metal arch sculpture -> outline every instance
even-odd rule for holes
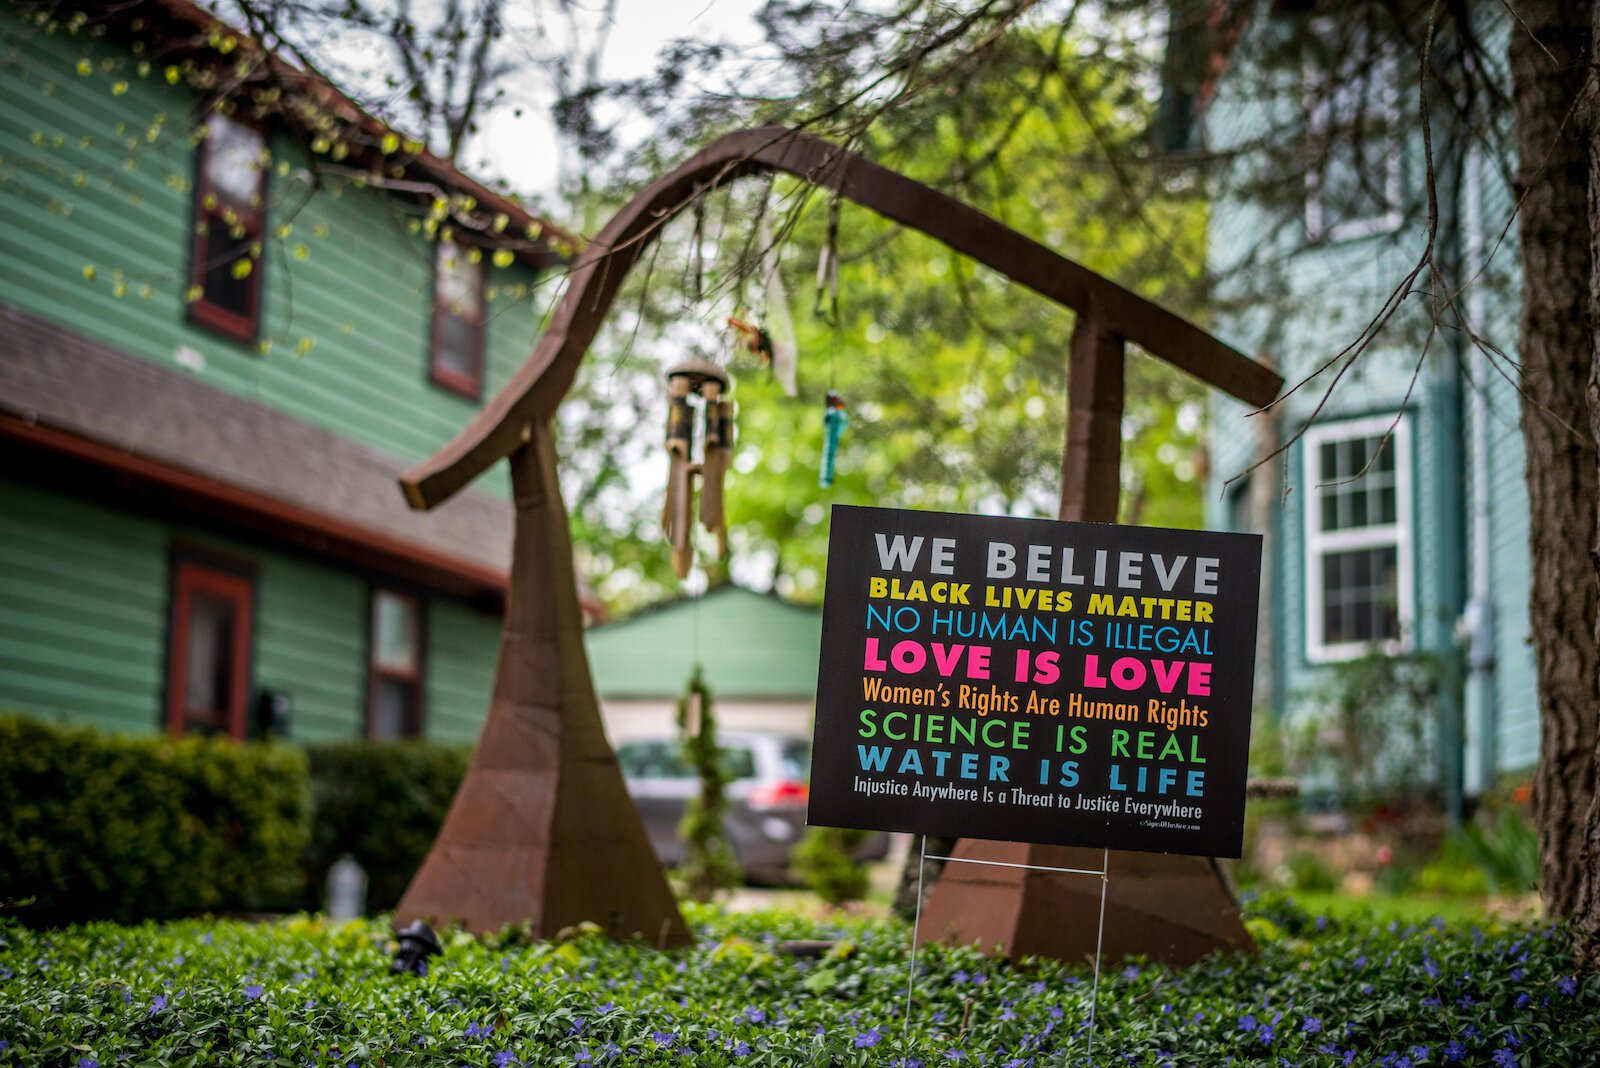
[[[1069,403],[1060,518],[1114,522],[1119,484],[1124,346],[1127,341],[1248,403],[1265,406],[1283,387],[1278,375],[1208,333],[971,207],[825,140],[781,127],[763,127],[725,135],[635,196],[578,255],[554,317],[521,370],[456,438],[400,479],[409,504],[423,511],[439,505],[502,457],[510,460],[517,522],[506,623],[491,705],[470,770],[427,857],[399,905],[396,918],[458,919],[478,931],[529,921],[540,937],[584,920],[598,921],[615,935],[641,934],[663,945],[685,942],[689,936],[638,819],[603,731],[584,649],[567,517],[559,495],[551,421],[629,271],[668,221],[708,190],[756,173],[790,173],[928,236],[1078,313],[1070,348]],[[948,873],[935,892],[924,920],[931,937],[978,938],[1017,953],[1079,956],[1083,939],[1051,919],[1081,890],[1066,877],[990,867],[1004,877]],[[1122,874],[1137,892],[1126,913],[1153,936],[1133,939],[1132,949],[1158,957],[1185,960],[1218,945],[1249,943],[1219,875],[1204,860],[1117,854],[1110,913],[1116,919]],[[1065,867],[1062,848],[964,841],[961,854]]]

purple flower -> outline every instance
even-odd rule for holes
[[[1130,964],[1122,973],[1122,978],[1129,980],[1137,979],[1141,973],[1141,968]]]
[[[746,1042],[740,1041],[732,1047],[731,1052],[734,1057],[743,1057],[751,1054],[751,1048]]]
[[[857,1034],[853,1041],[854,1048],[867,1048],[877,1045],[883,1038],[882,1033],[876,1028],[870,1028],[866,1031]]]
[[[1257,1026],[1257,1021],[1253,1015],[1247,1014],[1240,1018],[1238,1028],[1243,1031],[1250,1032],[1255,1030]]]
[[[1265,1044],[1271,1044],[1275,1037],[1275,1030],[1271,1024],[1261,1024],[1257,1032],[1259,1039]]]
[[[1315,1017],[1306,1017],[1303,1022],[1302,1031],[1309,1034],[1321,1033],[1323,1029],[1320,1019]]]
[[[78,1059],[77,1064],[77,1068],[98,1068],[98,1061],[92,1057],[85,1056]]]
[[[1453,1063],[1460,1061],[1467,1051],[1465,1046],[1457,1040],[1452,1039],[1443,1047],[1442,1054],[1446,1062]]]
[[[244,986],[243,993],[244,997],[248,1000],[255,1000],[260,998],[263,992],[263,987],[258,984]]]
[[[660,1031],[653,1031],[651,1036],[653,1041],[658,1047],[667,1048],[671,1048],[676,1040],[676,1033]]]
[[[502,1051],[495,1053],[492,1058],[492,1062],[495,1068],[504,1068],[515,1060],[514,1055],[509,1051]]]
[[[754,1024],[764,1024],[767,1019],[767,1012],[754,1006],[747,1006],[744,1010],[742,1015],[746,1022]]]
[[[14,974],[8,967],[0,966],[0,980],[8,980],[12,978]]]
[[[1575,995],[1577,991],[1577,984],[1575,979],[1570,976],[1563,976],[1558,981],[1557,985],[1560,993],[1569,997]]]
[[[1493,1063],[1499,1068],[1517,1068],[1517,1063],[1515,1055],[1509,1047],[1503,1046],[1493,1053]]]
[[[164,995],[159,994],[154,997],[148,1014],[154,1016],[157,1012],[164,1010],[168,1004],[168,998]]]

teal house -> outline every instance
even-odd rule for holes
[[[191,1],[0,3],[0,708],[121,731],[254,737],[270,730],[298,740],[416,737],[467,742],[477,737],[495,665],[512,523],[505,479],[492,477],[433,516],[408,510],[394,476],[447,441],[520,365],[541,325],[537,286],[571,249],[564,234],[372,119],[326,81],[264,51]]]
[[[1289,725],[1325,724],[1318,745],[1367,753],[1370,763],[1417,767],[1452,807],[1534,764],[1538,750],[1537,696],[1527,610],[1530,579],[1524,459],[1514,367],[1517,340],[1516,259],[1510,135],[1486,98],[1458,125],[1441,117],[1433,131],[1439,200],[1439,254],[1475,283],[1462,294],[1462,309],[1486,345],[1474,346],[1460,329],[1436,329],[1427,295],[1394,296],[1424,247],[1426,213],[1425,156],[1417,121],[1417,71],[1383,43],[1384,28],[1322,14],[1326,4],[1234,4],[1226,34],[1209,39],[1209,77],[1197,86],[1187,148],[1214,152],[1230,169],[1224,188],[1250,191],[1215,204],[1210,225],[1210,269],[1218,280],[1219,333],[1279,368],[1293,391],[1275,407],[1256,415],[1222,398],[1214,401],[1208,525],[1267,535],[1259,700]],[[1375,654],[1409,666],[1391,677],[1387,706],[1372,712],[1362,739],[1335,713]],[[1498,5],[1471,5],[1487,53],[1504,57],[1507,18]],[[1416,730],[1401,730],[1410,692],[1427,694]],[[1368,328],[1391,303],[1395,310],[1376,331]]]

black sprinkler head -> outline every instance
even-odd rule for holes
[[[427,957],[442,954],[442,947],[434,931],[420,919],[403,928],[395,930],[395,935],[399,942],[399,947],[394,954],[391,971],[398,974],[410,973],[420,975],[427,975]]]

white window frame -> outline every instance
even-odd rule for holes
[[[1410,651],[1414,616],[1413,495],[1410,424],[1407,417],[1390,414],[1312,426],[1302,438],[1303,473],[1308,490],[1302,512],[1305,550],[1306,658],[1312,664],[1337,663],[1378,651],[1392,655]],[[1392,544],[1396,547],[1399,637],[1381,642],[1324,642],[1323,637],[1323,560],[1328,553],[1358,549],[1385,547]],[[1394,523],[1328,532],[1321,530],[1320,451],[1323,444],[1365,437],[1379,437],[1388,432],[1395,459],[1396,518]]]
[[[1353,240],[1397,230],[1401,224],[1401,181],[1399,133],[1399,100],[1396,56],[1392,41],[1384,41],[1373,65],[1373,76],[1381,80],[1380,104],[1383,132],[1385,168],[1383,189],[1385,208],[1381,214],[1363,218],[1348,219],[1324,229],[1321,191],[1322,161],[1331,123],[1332,96],[1321,87],[1326,73],[1308,59],[1303,69],[1307,121],[1306,138],[1307,162],[1305,178],[1305,222],[1308,240],[1335,242]],[[1317,38],[1345,35],[1346,29],[1330,18],[1320,18],[1310,23],[1309,32]]]

